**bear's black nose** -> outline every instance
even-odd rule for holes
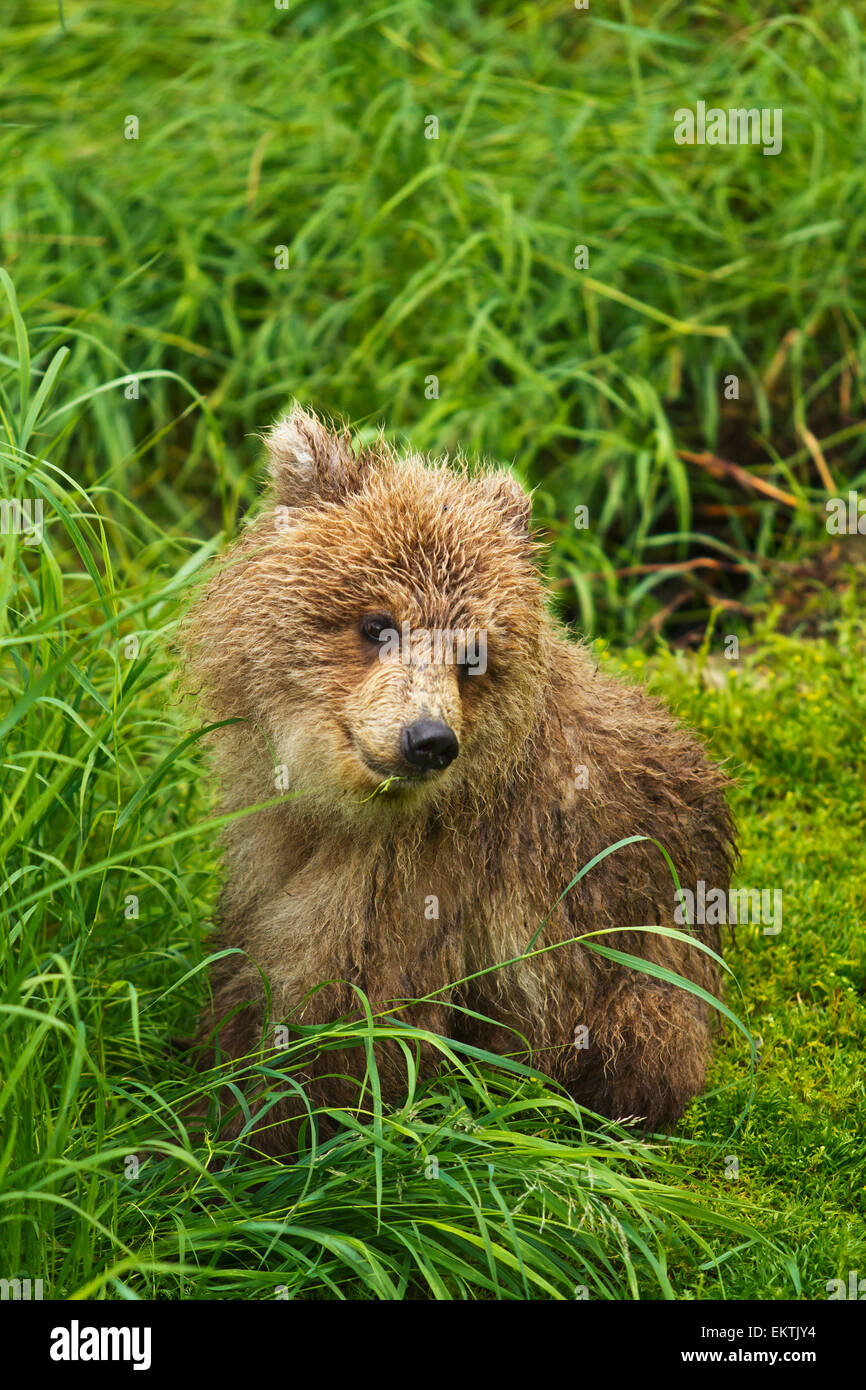
[[[450,726],[439,720],[424,718],[404,728],[401,738],[402,755],[410,765],[422,770],[440,770],[448,766],[457,755],[459,747],[457,738]]]

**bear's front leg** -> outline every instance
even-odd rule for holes
[[[442,1057],[439,1048],[422,1038],[375,1038],[372,1068],[362,1029],[355,1025],[365,1017],[357,996],[346,982],[335,982],[310,995],[302,1004],[265,1023],[259,983],[250,972],[222,978],[214,992],[214,1004],[202,1021],[203,1062],[250,1059],[249,1080],[238,1083],[253,1114],[260,1116],[249,1141],[250,1146],[274,1154],[295,1154],[313,1111],[320,1140],[333,1133],[340,1116],[328,1113],[343,1110],[356,1113],[363,1122],[374,1110],[374,1074],[384,1110],[405,1103],[409,1089],[408,1050],[417,1079],[435,1075]],[[400,1000],[370,1001],[376,1028],[406,1026],[448,1036],[450,1016],[445,1004],[427,1002],[400,1007]],[[246,1122],[233,1092],[226,1087],[221,1092],[222,1119],[219,1128],[223,1138],[236,1138]],[[303,1041],[303,1029],[336,1021],[336,1030],[323,1032],[319,1046],[312,1036]],[[286,1055],[285,1083],[271,1073],[281,1071],[281,1052]],[[258,1068],[262,1061],[270,1074],[266,1075]]]

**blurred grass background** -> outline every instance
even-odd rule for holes
[[[861,866],[864,688],[861,541],[825,533],[823,501],[863,485],[863,234],[864,36],[854,7],[753,4],[452,4],[209,4],[13,3],[3,23],[2,260],[11,278],[0,297],[1,495],[45,499],[45,543],[3,536],[2,719],[3,994],[0,1000],[0,1274],[44,1277],[52,1295],[312,1297],[570,1297],[585,1282],[595,1297],[823,1297],[826,1281],[863,1265],[864,872]],[[171,641],[189,583],[257,495],[259,431],[294,397],[425,451],[462,449],[509,463],[533,487],[560,612],[628,674],[648,678],[738,776],[744,883],[783,887],[786,926],[778,939],[741,930],[730,955],[762,1046],[753,1106],[743,1042],[724,1041],[709,1083],[662,1157],[616,1135],[584,1137],[552,1091],[457,1067],[396,1118],[364,1120],[317,1168],[275,1170],[218,1147],[219,1165],[186,1138],[177,1110],[198,1086],[166,1043],[193,1023],[219,873],[208,780],[170,695]],[[697,103],[783,108],[784,150],[674,145],[673,111]],[[742,661],[719,660],[723,632],[741,634]],[[142,1157],[156,1130],[175,1158]],[[436,1154],[448,1181],[431,1183],[426,1168]],[[739,400],[723,396],[729,374],[739,376]]]
[[[106,479],[181,531],[208,535],[254,495],[255,434],[294,396],[432,452],[461,447],[511,463],[538,490],[537,517],[552,541],[551,573],[566,609],[594,630],[633,636],[672,602],[678,631],[696,625],[717,598],[748,603],[767,593],[766,559],[819,536],[828,477],[840,488],[863,477],[863,244],[866,192],[854,154],[865,138],[863,33],[854,7],[728,3],[615,4],[582,12],[558,2],[433,5],[419,0],[374,7],[299,1],[283,11],[272,4],[64,3],[13,4],[4,38],[6,99],[0,153],[7,174],[0,224],[4,257],[45,358],[62,338],[74,347],[66,376],[90,391],[122,374],[172,370],[209,403],[205,411],[177,379],[141,380],[137,402],[110,388],[52,442],[53,458],[85,483]],[[782,108],[784,148],[775,158],[751,146],[676,146],[673,111],[697,103]],[[748,468],[752,485],[714,475],[707,454]],[[589,507],[590,529],[575,530],[574,506]],[[723,381],[738,376],[739,400],[725,400]],[[588,269],[574,269],[575,246],[588,247]]]

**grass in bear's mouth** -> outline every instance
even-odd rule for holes
[[[414,784],[427,782],[432,780],[431,776],[423,772],[410,772],[405,774],[391,774],[386,777],[366,796],[361,799],[362,803],[370,800],[377,796],[386,794],[394,787],[399,788],[401,784]]]

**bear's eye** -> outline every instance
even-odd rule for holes
[[[395,631],[396,625],[389,615],[378,614],[365,617],[360,624],[360,631],[363,638],[372,644],[381,644],[389,633]]]

